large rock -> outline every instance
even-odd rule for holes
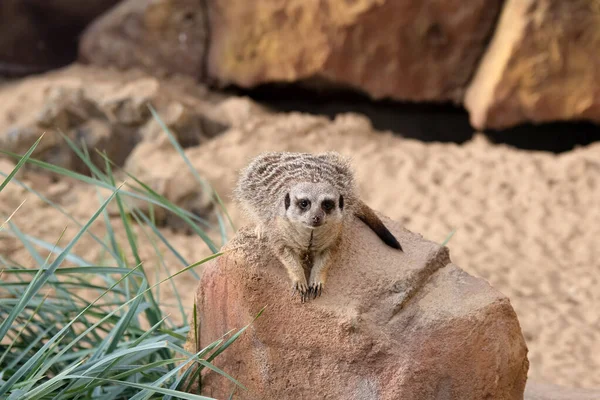
[[[1,0],[0,5],[0,76],[21,76],[36,73],[63,66],[74,60],[77,54],[77,46],[79,34],[94,18],[121,0],[90,0],[83,2],[79,0]]]
[[[407,139],[393,133],[374,130],[366,118],[353,114],[341,114],[333,120],[299,113],[248,114],[248,102],[228,101],[227,115],[245,116],[224,134],[200,146],[186,149],[187,156],[203,178],[207,179],[224,200],[237,227],[247,222],[230,201],[230,194],[237,178],[237,171],[263,151],[321,151],[334,150],[352,158],[361,197],[374,208],[381,210],[413,231],[422,232],[425,237],[441,242],[456,228],[450,243],[454,261],[469,274],[484,278],[509,297],[517,313],[528,346],[530,363],[529,378],[571,387],[600,388],[600,326],[599,299],[600,271],[600,247],[595,245],[600,233],[600,142],[560,154],[524,151],[509,146],[490,143],[481,134],[461,145],[449,143],[428,143]],[[181,173],[181,179],[192,179]]]
[[[80,60],[100,66],[115,66],[123,69],[137,67],[158,76],[178,73],[191,76],[196,79],[201,78],[204,72],[205,49],[207,44],[206,14],[198,0],[127,0],[94,22],[85,32],[80,43]]]
[[[470,276],[450,261],[447,249],[408,231],[385,217],[385,222],[403,245],[405,253],[388,248],[361,222],[356,220],[346,229],[340,258],[332,268],[323,295],[304,304],[290,296],[290,285],[286,272],[254,235],[252,228],[243,228],[225,248],[226,254],[207,264],[198,288],[196,302],[199,325],[200,349],[229,331],[246,325],[266,305],[263,315],[228,349],[215,359],[215,364],[232,375],[247,387],[248,391],[238,390],[236,399],[289,399],[306,398],[357,399],[522,399],[528,368],[527,350],[516,315],[508,299],[481,279]],[[202,379],[203,394],[218,398],[227,398],[233,389],[231,382],[214,372],[207,372]],[[194,342],[191,338],[187,348],[194,349]]]
[[[526,122],[540,123],[549,121],[586,119],[598,122],[600,118],[600,100],[598,85],[600,78],[600,59],[597,50],[600,45],[600,9],[595,2],[587,0],[507,0],[494,36],[466,93],[465,106],[469,111],[472,125],[478,129],[500,129]]]
[[[319,86],[339,86],[360,89],[376,99],[388,97],[399,100],[432,101],[461,100],[464,89],[469,80],[484,49],[486,38],[491,34],[502,0],[449,1],[445,0],[412,1],[408,0],[375,0],[349,1],[335,0],[313,1],[289,0],[256,3],[248,1],[216,0],[209,2],[210,10],[211,45],[209,55],[209,73],[224,85],[230,83],[245,87],[253,87],[263,83],[308,81]]]

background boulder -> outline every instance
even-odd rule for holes
[[[204,72],[204,63],[208,41],[206,13],[201,6],[202,2],[197,0],[126,0],[97,20],[83,34],[80,46],[79,60],[101,66],[112,66],[125,69],[133,67],[142,69],[156,76],[179,74],[190,76],[196,79],[201,79]]]
[[[340,87],[358,89],[375,99],[384,98],[418,101],[460,101],[464,90],[485,48],[486,39],[491,35],[502,0],[431,0],[423,1],[401,0],[377,0],[355,1],[330,0],[315,2],[292,0],[259,3],[225,0],[210,1],[210,33],[209,74],[223,84],[235,84],[246,88],[272,82],[301,82],[322,88]]]
[[[600,57],[597,51],[600,45],[600,8],[597,3],[586,0],[507,0],[493,38],[467,91],[465,105],[470,114],[471,124],[477,129],[501,129],[529,122],[538,123],[565,120],[588,120],[600,122],[600,100],[598,85],[600,78]]]

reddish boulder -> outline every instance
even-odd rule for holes
[[[230,330],[244,327],[266,305],[266,310],[232,346],[214,360],[215,364],[239,380],[248,390],[237,390],[236,399],[286,399],[309,398],[353,399],[522,399],[528,368],[527,350],[516,315],[508,299],[481,279],[470,276],[450,261],[447,249],[408,231],[383,216],[385,223],[404,246],[404,253],[388,248],[361,222],[356,220],[346,229],[340,259],[330,271],[326,289],[322,296],[303,304],[291,292],[286,272],[256,237],[251,227],[241,229],[225,249],[226,253],[206,265],[197,293],[196,304],[198,312],[200,347],[204,347]],[[217,398],[228,398],[234,387],[226,378],[211,371],[203,374],[202,393]],[[194,340],[189,340],[188,349],[195,349]]]

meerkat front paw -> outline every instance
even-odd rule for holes
[[[292,295],[293,295],[297,292],[299,293],[301,300],[302,304],[303,303],[307,300],[308,300],[309,294],[309,289],[305,279],[303,280],[294,280],[292,287]]]
[[[312,281],[309,285],[309,297],[311,294],[313,299],[321,295],[324,286],[324,282],[320,280],[316,280],[318,281]]]

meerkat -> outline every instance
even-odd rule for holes
[[[285,152],[267,152],[256,157],[241,172],[233,195],[241,207],[256,224],[257,237],[265,239],[268,247],[285,267],[292,283],[292,294],[299,293],[302,302],[321,295],[327,278],[328,271],[339,250],[343,232],[351,218],[357,217],[373,230],[388,246],[403,251],[397,240],[371,208],[359,199],[349,161],[334,151],[317,154]],[[308,282],[304,271],[305,265],[311,266]]]

